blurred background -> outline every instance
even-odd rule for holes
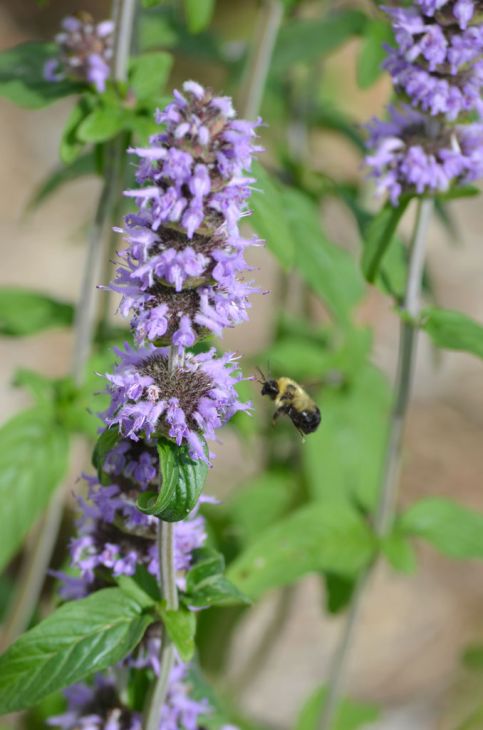
[[[461,659],[466,647],[483,639],[483,567],[476,562],[452,563],[431,549],[418,545],[419,567],[412,575],[397,574],[380,564],[366,600],[348,674],[347,695],[382,706],[381,719],[369,727],[379,730],[450,730],[461,722],[478,700],[483,689],[483,673],[469,669]],[[69,184],[36,209],[27,210],[33,191],[58,162],[59,139],[73,102],[68,99],[36,112],[21,109],[1,98],[0,135],[1,179],[2,285],[24,285],[72,302],[78,294],[85,250],[86,231],[100,190],[100,182],[91,176]],[[324,680],[343,618],[324,611],[324,586],[318,576],[309,576],[292,588],[273,591],[239,620],[229,647],[228,680],[240,681],[241,702],[248,713],[265,727],[291,728],[303,702]],[[413,402],[410,409],[400,503],[407,504],[424,495],[448,495],[471,507],[483,509],[483,386],[481,361],[461,353],[436,354],[423,334],[419,342]],[[451,206],[451,228],[436,219],[431,228],[428,271],[432,296],[443,306],[458,309],[483,322],[482,206],[478,198],[459,200]],[[167,34],[163,41],[176,57],[167,91],[189,77],[236,96],[239,90],[229,79],[223,58],[235,65],[253,36],[261,13],[257,0],[218,0],[209,33],[179,44]],[[373,115],[381,113],[391,91],[383,75],[370,88],[361,90],[355,81],[360,39],[353,38],[323,58],[311,59],[309,67],[288,69],[287,76],[300,73],[318,98],[349,120],[356,130]],[[223,344],[245,356],[245,371],[262,363],[280,312],[280,291],[288,286],[287,311],[295,311],[301,283],[296,273],[281,275],[280,265],[268,249],[257,249],[251,256],[259,286],[271,293],[254,299],[249,322],[228,333]],[[29,403],[28,394],[11,386],[13,373],[20,367],[34,368],[49,376],[62,376],[70,366],[73,333],[59,328],[27,338],[0,339],[0,395],[3,420]],[[286,143],[295,159],[328,180],[360,185],[363,175],[360,149],[326,123],[314,124],[300,136],[294,114]],[[97,0],[51,2],[38,8],[32,0],[4,0],[0,7],[0,43],[3,50],[23,41],[52,39],[62,17],[78,9],[89,10],[98,20],[108,16],[110,3]],[[264,440],[241,438],[237,431],[226,429],[207,490],[223,500],[260,472],[265,456]],[[372,360],[393,380],[397,351],[398,321],[389,298],[372,286],[357,311],[357,322],[373,329]],[[320,205],[324,227],[331,240],[358,257],[360,244],[356,225],[348,209],[328,195]],[[274,89],[269,87],[261,111],[268,124],[261,132],[269,162],[280,153],[283,121]],[[74,491],[78,472],[86,462],[87,446],[79,440],[69,479]],[[253,661],[253,654],[270,626],[274,635],[273,648]],[[317,18],[322,10],[319,2],[303,2],[296,9],[301,17]],[[307,305],[313,320],[324,322],[325,312],[309,295]],[[269,418],[269,406],[252,390],[257,411]],[[367,207],[378,208],[369,191],[365,192]],[[301,115],[304,98],[292,102]],[[222,55],[209,48],[213,38]],[[411,214],[403,227],[411,229]]]

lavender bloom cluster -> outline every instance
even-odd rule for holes
[[[104,462],[104,473],[111,477],[112,484],[101,485],[96,478],[86,477],[88,485],[88,499],[78,499],[81,513],[77,526],[79,532],[70,545],[72,567],[78,571],[76,576],[57,573],[61,581],[61,595],[66,599],[81,598],[94,591],[112,584],[121,575],[132,576],[141,566],[156,578],[159,573],[159,562],[156,541],[157,519],[138,512],[135,502],[139,492],[154,487],[158,479],[159,466],[156,449],[145,444],[122,439],[108,454]],[[97,674],[91,685],[77,684],[64,691],[68,706],[64,714],[50,718],[49,725],[66,730],[142,730],[142,715],[122,702],[113,674]],[[188,676],[189,666],[177,659],[170,677],[167,698],[162,710],[159,730],[199,730],[202,716],[212,711],[208,701],[192,699]],[[205,520],[194,511],[187,520],[175,524],[174,558],[178,588],[185,590],[185,576],[192,564],[194,550],[203,546],[206,540]],[[124,659],[120,666],[130,671],[147,670],[159,675],[160,636],[159,625],[154,624],[148,631],[135,652]]]
[[[172,344],[182,348],[192,346],[198,338],[210,332],[221,337],[224,327],[232,327],[248,318],[249,295],[257,290],[239,275],[249,269],[244,257],[244,250],[258,241],[245,239],[239,232],[238,223],[247,214],[246,203],[253,179],[244,174],[250,167],[253,154],[261,149],[254,142],[256,123],[236,119],[230,98],[216,96],[191,80],[183,85],[183,94],[174,91],[174,101],[156,115],[163,131],[152,137],[150,147],[129,150],[140,158],[136,178],[140,187],[125,192],[136,201],[137,213],[126,217],[124,231],[129,246],[121,253],[122,260],[111,288],[122,295],[120,313],[130,318],[137,343]]]
[[[112,483],[102,486],[96,477],[84,476],[88,486],[88,499],[78,498],[80,516],[77,525],[77,534],[70,543],[71,564],[77,575],[57,574],[61,581],[60,595],[66,600],[82,598],[95,590],[111,585],[116,578],[122,575],[132,576],[141,565],[156,578],[159,574],[159,560],[156,542],[157,518],[141,513],[136,506],[136,500],[140,492],[149,488],[156,490],[159,479],[159,467],[156,449],[130,440],[122,440],[110,451],[104,463],[104,471],[112,478]],[[178,587],[182,591],[185,587],[185,575],[191,566],[193,551],[203,546],[206,540],[205,521],[196,511],[184,521],[174,524],[174,558]]]
[[[183,84],[183,93],[174,92],[174,99],[164,110],[157,113],[160,132],[151,138],[149,147],[129,150],[140,159],[136,174],[138,187],[125,193],[135,201],[137,211],[126,217],[122,232],[127,240],[111,289],[122,295],[120,313],[130,319],[138,349],[121,351],[119,368],[108,379],[112,402],[104,416],[107,427],[118,425],[123,436],[136,440],[162,434],[188,447],[192,458],[208,460],[203,439],[214,439],[217,430],[239,410],[246,410],[247,405],[239,402],[235,387],[241,378],[232,354],[217,358],[214,350],[194,356],[184,352],[207,334],[222,335],[224,327],[232,327],[248,318],[249,295],[258,290],[243,277],[250,268],[244,258],[245,249],[260,242],[242,237],[238,223],[248,212],[246,205],[254,179],[247,175],[254,153],[260,150],[255,141],[257,123],[236,119],[230,98],[215,96],[194,81]],[[167,345],[181,353],[178,364],[171,367]]]
[[[89,13],[80,13],[77,15],[64,18],[61,25],[61,32],[54,37],[59,49],[59,56],[47,61],[44,68],[44,77],[48,80],[54,82],[67,78],[88,82],[94,86],[100,93],[105,90],[107,80],[110,74],[110,63],[113,53],[113,35],[114,25],[111,20],[106,20],[96,24]]]
[[[368,126],[368,146],[373,152],[366,156],[366,161],[376,182],[376,192],[381,195],[387,192],[392,203],[396,205],[401,194],[409,190],[418,194],[443,192],[448,190],[452,182],[470,182],[483,177],[483,124],[477,123],[448,126],[432,119],[406,105],[390,106],[388,110],[389,120],[373,119]]]
[[[65,691],[68,707],[64,714],[50,718],[49,725],[64,730],[142,730],[142,717],[140,712],[131,709],[122,702],[113,676],[97,674],[94,678],[92,685],[81,683],[74,685]],[[167,697],[162,709],[160,721],[160,730],[197,730],[202,724],[202,717],[208,715],[212,710],[207,700],[194,700],[189,693],[188,666],[178,661],[172,670],[169,682]],[[231,730],[227,725],[224,730]]]
[[[170,367],[169,358],[169,348],[157,348],[152,344],[134,351],[127,345],[124,351],[119,350],[120,362],[114,373],[106,376],[110,384],[111,402],[103,417],[108,428],[118,424],[121,434],[136,441],[142,438],[165,434],[179,445],[186,441],[192,458],[208,460],[200,434],[210,439],[216,439],[216,431],[239,410],[246,410],[249,405],[240,402],[234,385],[243,379],[237,368],[236,359],[231,353],[216,358],[214,349],[198,355],[186,353],[182,365]]]
[[[477,17],[477,3],[473,0],[418,0],[412,5],[382,7],[391,19],[397,48],[388,48],[384,66],[391,76],[396,90],[406,102],[389,108],[389,121],[373,119],[369,126],[369,154],[366,161],[379,193],[387,193],[392,203],[396,204],[402,192],[434,194],[447,191],[451,185],[474,181],[483,175],[483,124],[467,121],[470,116],[483,114],[481,94],[483,86],[483,28]]]

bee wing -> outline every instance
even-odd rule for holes
[[[329,386],[333,387],[341,385],[344,381],[344,378],[342,374],[336,371],[328,373],[324,376],[318,379],[314,379],[310,381],[305,381],[302,385],[304,389],[328,387]]]

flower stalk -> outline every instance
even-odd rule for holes
[[[116,350],[119,360],[114,372],[106,374],[110,403],[103,416],[107,441],[114,435],[115,441],[97,464],[98,476],[86,478],[89,484],[88,502],[80,501],[82,512],[77,536],[71,543],[72,566],[79,572],[76,577],[61,575],[63,598],[79,598],[122,576],[132,576],[141,569],[158,578],[161,596],[170,612],[178,610],[178,590],[186,591],[186,572],[191,568],[193,551],[203,545],[206,538],[203,519],[191,501],[177,523],[165,522],[136,508],[142,492],[159,491],[162,463],[156,445],[168,446],[172,459],[192,457],[191,468],[203,473],[205,468],[195,462],[209,462],[213,457],[205,445],[236,412],[250,407],[240,402],[235,386],[242,378],[234,354],[217,354],[215,348],[195,354],[189,349],[200,339],[247,319],[248,295],[258,290],[243,276],[250,269],[244,258],[245,247],[259,242],[241,237],[238,221],[247,214],[246,203],[253,179],[247,176],[253,154],[259,149],[254,143],[256,123],[237,119],[230,98],[217,96],[190,80],[166,107],[156,113],[160,133],[152,136],[148,147],[128,150],[139,158],[135,188],[124,193],[135,200],[135,212],[125,216],[123,228],[128,246],[121,252],[111,290],[121,294],[120,313],[129,318],[136,345]],[[180,659],[162,626],[158,622],[133,654],[122,660],[128,670],[148,669],[153,688],[143,716],[124,706],[116,684],[109,715],[127,713],[129,730],[143,726],[149,730],[157,730],[165,723],[181,727],[209,710],[209,703],[189,698],[188,668]],[[77,719],[86,709],[80,702],[68,715]],[[103,718],[106,710],[97,696],[93,699]]]
[[[76,384],[81,385],[85,375],[85,368],[90,352],[94,335],[97,292],[95,285],[100,271],[104,253],[103,244],[107,230],[112,224],[112,216],[119,187],[119,174],[124,153],[123,137],[118,137],[108,145],[106,167],[103,186],[89,237],[80,293],[75,318],[73,356],[71,371]],[[6,647],[15,640],[27,627],[37,604],[56,542],[63,514],[65,489],[61,486],[57,489],[24,557],[19,578],[19,589],[4,625],[3,642]],[[115,30],[112,60],[112,73],[115,80],[121,82],[126,81],[132,33],[133,10],[137,0],[113,0],[112,15]]]
[[[252,54],[245,70],[244,81],[240,94],[240,106],[243,116],[249,119],[255,119],[259,114],[272,57],[280,26],[283,18],[284,10],[283,2],[279,0],[264,0],[261,10],[261,15]]]
[[[417,330],[416,321],[420,311],[420,301],[426,246],[433,205],[433,200],[429,199],[419,199],[414,230],[410,247],[408,272],[402,313],[411,316],[406,319],[402,317],[400,323],[400,334],[398,354],[398,365],[394,390],[394,398],[390,421],[384,468],[374,524],[374,531],[379,538],[383,538],[391,528],[395,512],[395,506],[400,476],[403,434],[410,397],[414,367]],[[362,571],[357,580],[340,640],[335,652],[330,669],[325,701],[320,724],[320,730],[331,730],[343,687],[347,664],[359,621],[362,607],[375,565],[375,562]]]
[[[158,532],[158,540],[160,573],[159,578],[162,596],[166,604],[166,610],[176,611],[179,605],[174,557],[174,525],[159,519]],[[162,638],[160,656],[160,665],[161,669],[147,707],[144,726],[145,730],[159,730],[161,713],[168,692],[170,676],[175,662],[175,648],[164,629]]]

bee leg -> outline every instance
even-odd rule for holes
[[[306,443],[304,442],[306,441],[305,434],[301,429],[297,428],[297,430],[301,437],[302,443]]]
[[[275,411],[272,417],[272,426],[275,426],[277,421],[281,415],[285,413],[285,408],[282,406]]]

